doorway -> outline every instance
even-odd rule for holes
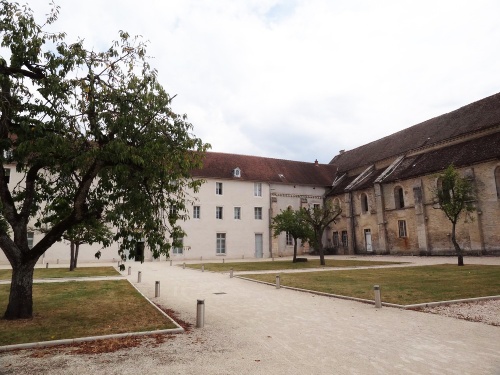
[[[263,258],[263,235],[261,234],[255,234],[255,257],[258,258]]]
[[[144,251],[145,245],[144,247],[144,242],[137,242],[135,246],[135,261],[138,261],[143,262],[144,260]]]
[[[372,252],[373,250],[372,246],[371,231],[370,229],[365,229],[364,231],[365,237],[366,251],[368,252]]]

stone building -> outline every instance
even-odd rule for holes
[[[474,203],[476,210],[468,220],[461,219],[457,228],[457,239],[466,253],[483,254],[500,254],[500,93],[450,112],[349,151],[341,152],[330,161],[339,169],[328,198],[343,208],[342,218],[329,229],[328,235],[340,253],[411,254],[423,254],[428,255],[454,253],[451,237],[451,224],[436,204],[434,194],[438,181],[437,175],[452,163],[464,177],[472,180],[477,192],[477,198]]]

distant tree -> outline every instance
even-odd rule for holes
[[[144,239],[155,257],[168,253],[172,243],[171,238],[178,238],[182,230],[176,222],[187,217],[186,204],[186,191],[198,191],[202,181],[191,178],[190,171],[200,167],[204,152],[209,146],[192,134],[192,126],[184,115],[177,115],[171,109],[171,98],[157,80],[157,72],[150,67],[144,43],[122,31],[118,40],[102,52],[85,49],[83,40],[67,45],[64,33],[49,32],[45,29],[56,21],[58,14],[57,6],[51,11],[43,25],[37,23],[30,8],[5,0],[0,0],[0,157],[3,164],[12,162],[22,177],[18,184],[12,182],[0,167],[0,246],[13,268],[9,299],[4,319],[32,318],[32,287],[34,266],[42,254],[65,235],[77,232],[78,226],[96,220],[118,229],[112,240],[120,241],[120,255]],[[46,223],[47,205],[57,214],[48,224],[50,228],[30,250],[28,244],[28,225]],[[168,215],[171,206],[176,206],[176,215]]]
[[[272,218],[272,228],[276,237],[283,232],[288,232],[290,236],[292,236],[294,243],[293,263],[297,262],[297,254],[298,240],[300,239],[304,242],[312,238],[313,234],[309,225],[304,219],[302,210],[297,210],[288,209],[283,211],[279,214]]]
[[[439,209],[441,209],[452,224],[451,240],[454,246],[458,259],[458,266],[463,266],[463,252],[456,239],[456,224],[461,216],[470,217],[470,213],[475,210],[474,202],[475,196],[474,186],[470,180],[461,176],[454,166],[450,164],[444,172],[438,175],[439,182],[434,194],[439,204]]]
[[[331,202],[327,201],[323,207],[318,207],[302,208],[301,210],[304,221],[309,225],[313,233],[313,238],[312,238],[314,245],[318,251],[320,256],[320,264],[325,266],[324,249],[322,241],[323,234],[326,228],[338,218],[342,212],[341,208],[337,206],[333,206]]]

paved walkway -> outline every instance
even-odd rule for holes
[[[118,374],[282,374],[500,374],[500,328],[436,315],[390,308],[375,309],[373,305],[297,292],[229,277],[228,273],[222,274],[185,269],[166,262],[128,263],[132,268],[132,276],[125,276],[143,293],[154,301],[178,312],[181,319],[195,324],[197,299],[205,299],[205,327],[176,337],[155,348],[139,348],[96,356],[60,356],[38,359],[25,368],[26,372],[54,374],[77,373]],[[455,258],[426,258],[410,257],[416,264],[454,262]],[[500,258],[466,258],[466,263],[500,264]],[[154,299],[155,281],[161,282],[161,296]],[[137,284],[137,271],[142,272],[142,282]],[[40,370],[48,365],[51,371]]]

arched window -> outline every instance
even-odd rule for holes
[[[368,211],[368,198],[366,193],[362,193],[361,196],[361,212],[363,213],[367,213]]]
[[[497,195],[497,198],[500,199],[500,166],[497,166],[495,170],[495,179]]]
[[[396,209],[400,209],[405,207],[404,198],[404,193],[402,187],[398,186],[396,188],[395,186],[394,193],[395,205]]]

